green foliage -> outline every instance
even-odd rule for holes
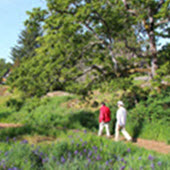
[[[121,100],[123,100],[126,104],[126,108],[129,109],[133,108],[135,105],[141,101],[145,101],[148,97],[148,95],[150,91],[150,89],[142,89],[142,88],[138,86],[132,85],[133,86],[129,86],[131,87],[127,89],[128,90],[124,92],[121,98]]]
[[[118,83],[120,88],[127,89],[130,84],[129,78],[131,68],[144,68],[148,67],[148,62],[154,58],[159,59],[161,64],[166,63],[168,54],[168,46],[163,49],[159,52],[154,53],[148,46],[148,42],[152,43],[150,47],[155,46],[157,36],[167,37],[165,33],[168,29],[162,30],[161,27],[165,25],[157,22],[166,19],[168,9],[166,0],[161,4],[157,1],[140,1],[134,0],[125,5],[121,0],[120,2],[110,1],[85,1],[81,0],[69,1],[70,0],[61,1],[47,0],[47,7],[45,11],[39,8],[34,8],[31,12],[27,12],[29,17],[25,22],[26,29],[20,35],[18,45],[12,49],[12,55],[14,62],[18,57],[20,61],[19,67],[14,70],[10,78],[9,82],[13,87],[17,87],[29,96],[36,96],[40,97],[49,91],[58,90],[65,90],[79,94],[88,95],[88,91],[92,88],[93,84],[99,84],[104,81],[109,81],[113,85],[113,89],[118,87]],[[153,18],[153,20],[158,26],[152,27],[149,18]],[[150,36],[152,31],[154,33],[153,37]],[[133,14],[131,16],[130,10]],[[162,33],[159,34],[157,30]]]
[[[26,99],[24,103],[22,103],[22,108],[16,110],[16,108],[19,104],[17,103],[21,100],[16,100],[12,99],[8,102],[11,108],[1,109],[0,112],[1,121],[8,122],[15,122],[23,124],[25,124],[25,126],[23,127],[7,129],[2,129],[4,130],[0,131],[1,139],[3,139],[7,136],[13,137],[14,136],[21,136],[25,134],[37,134],[51,136],[58,136],[60,133],[60,129],[90,129],[95,132],[98,128],[98,113],[94,113],[89,111],[69,109],[65,107],[65,108],[61,106],[61,104],[71,99],[69,98],[71,97],[56,97],[52,99],[46,98],[40,99],[38,98]],[[1,105],[0,107],[3,108]],[[58,128],[58,130],[55,129]]]
[[[170,103],[169,90],[167,89],[166,91],[162,91],[162,93],[154,96],[149,96],[147,100],[139,102],[133,109],[129,110],[128,119],[129,122],[131,122],[131,123],[127,123],[128,127],[135,138],[139,136],[146,138],[158,140],[165,140],[168,144],[169,139],[168,135],[169,127],[169,123],[170,111],[169,107]]]
[[[11,63],[6,63],[4,59],[0,59],[0,83],[1,81],[1,80],[4,75],[11,67]]]
[[[9,107],[13,108],[17,111],[19,111],[21,108],[24,102],[24,99],[17,99],[11,98],[6,102],[6,106]]]

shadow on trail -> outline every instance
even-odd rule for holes
[[[3,141],[7,139],[8,137],[8,139],[13,138],[24,135],[31,134],[31,133],[33,130],[31,127],[26,125],[26,126],[15,127],[11,127],[5,128],[0,129],[0,137],[1,135],[0,141]]]
[[[135,126],[133,128],[133,132],[131,133],[133,133],[132,137],[134,142],[137,142],[137,138],[138,138],[142,130],[143,125],[144,121],[144,119],[143,118],[139,118],[135,124]]]

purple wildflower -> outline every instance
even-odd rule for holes
[[[99,149],[95,146],[91,147],[95,150]]]
[[[109,160],[110,164],[113,160],[111,159]]]
[[[12,170],[17,170],[19,169],[15,167],[14,166]]]
[[[149,160],[153,161],[154,159],[154,157],[150,155],[148,157]]]
[[[162,164],[163,163],[159,161],[157,164],[159,165],[157,166],[161,166]]]
[[[101,159],[100,155],[97,155],[96,161],[97,159],[98,161]]]
[[[109,165],[109,161],[106,161],[106,165]]]
[[[13,141],[16,141],[16,137],[15,138],[14,136]]]
[[[40,156],[44,155],[43,154],[43,152],[40,152]]]
[[[7,170],[18,170],[18,168],[14,167],[10,168]]]
[[[79,153],[78,152],[77,149],[74,153],[75,155]]]
[[[9,155],[8,154],[8,152],[5,152],[5,156]]]
[[[23,144],[27,144],[29,142],[26,140],[24,140],[20,142]]]
[[[124,162],[124,158],[121,158],[121,161]]]
[[[123,166],[119,169],[122,170],[126,169],[125,168],[125,166]]]
[[[87,130],[84,130],[85,135],[87,132]]]
[[[140,170],[143,170],[143,166],[140,166]]]
[[[8,142],[9,141],[9,137],[6,137],[6,141]]]
[[[45,163],[47,161],[44,159],[43,158],[42,163]]]
[[[154,165],[155,164],[151,163],[151,168],[154,169]]]
[[[131,149],[129,148],[128,147],[127,152],[131,152]]]
[[[88,150],[84,149],[84,153],[85,152]]]
[[[44,158],[46,159],[42,159],[42,163],[45,163],[49,161],[49,158]]]
[[[88,156],[91,156],[92,155],[92,151],[90,150],[88,154]]]
[[[62,155],[61,160],[62,161],[60,162],[65,163],[65,161],[66,161],[64,157]]]
[[[139,160],[141,160],[142,159],[141,155],[138,159]]]

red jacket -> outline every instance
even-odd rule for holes
[[[110,121],[111,119],[111,113],[109,108],[104,105],[100,108],[99,122],[101,123],[103,120],[105,123]]]

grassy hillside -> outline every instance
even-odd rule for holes
[[[54,169],[59,170],[65,170],[69,169],[73,170],[84,169],[116,169],[161,169],[167,170],[170,165],[169,162],[170,155],[162,155],[152,151],[148,151],[144,149],[138,148],[129,143],[115,142],[111,139],[96,136],[98,129],[98,111],[99,107],[98,103],[102,100],[107,100],[112,112],[112,120],[110,128],[112,135],[114,132],[116,107],[114,103],[115,103],[119,96],[117,94],[105,96],[98,92],[91,98],[90,102],[80,101],[78,96],[61,96],[50,98],[33,98],[27,99],[15,94],[4,100],[1,97],[0,112],[0,122],[17,123],[24,125],[20,127],[0,129],[0,141],[1,143],[0,148],[1,152],[0,157],[1,161],[0,168],[3,169],[44,170]],[[142,137],[164,141],[168,142],[168,128],[166,112],[167,110],[166,105],[163,105],[164,109],[164,112],[162,112],[162,103],[168,103],[168,97],[164,97],[158,96],[155,98],[160,100],[148,100],[144,103],[140,103],[134,108],[129,109],[127,124],[127,129],[133,137]],[[151,121],[156,119],[153,114],[152,120],[144,119],[143,114],[149,114],[151,111],[157,113],[161,112],[164,116],[165,120],[160,117],[160,121]]]
[[[10,123],[17,123],[24,124],[23,131],[20,128],[21,133],[38,134],[56,136],[56,127],[58,128],[77,129],[88,130],[96,133],[98,129],[98,124],[99,106],[100,101],[105,100],[106,95],[99,94],[95,94],[96,98],[94,96],[89,100],[92,102],[85,102],[79,101],[78,96],[62,96],[58,97],[48,98],[38,99],[40,98],[25,99],[20,97],[16,97],[16,95],[9,99],[4,101],[0,106],[0,118],[1,122]],[[169,118],[170,110],[168,106],[169,105],[170,97],[160,94],[160,95],[150,98],[144,102],[141,102],[134,107],[130,108],[127,104],[129,104],[128,98],[124,98],[127,108],[129,107],[128,112],[127,129],[134,138],[140,137],[148,139],[153,139],[169,143]],[[111,108],[112,116],[112,120],[110,128],[112,135],[114,132],[116,118],[115,117],[117,108],[115,104],[118,99],[117,95],[114,94],[114,96],[107,97],[107,105]],[[5,131],[1,131],[1,136],[6,136]],[[8,135],[12,135],[14,132],[8,133],[7,131]]]

